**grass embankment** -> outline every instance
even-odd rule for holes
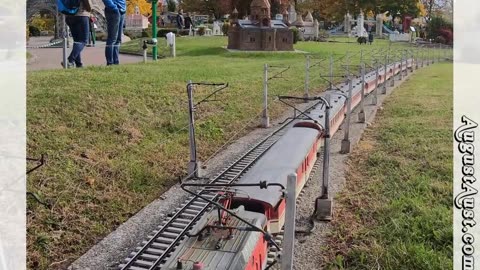
[[[221,145],[231,138],[246,124],[251,128],[258,124],[259,120],[249,124],[249,120],[258,118],[262,108],[262,72],[263,64],[290,66],[290,70],[283,75],[283,79],[271,80],[269,89],[271,97],[270,110],[271,116],[275,116],[285,109],[272,99],[277,94],[303,95],[304,65],[304,55],[292,53],[229,53],[220,47],[226,45],[226,38],[222,37],[206,38],[178,38],[177,59],[166,58],[156,63],[64,70],[29,72],[27,82],[28,156],[37,157],[44,153],[48,154],[47,165],[28,176],[28,190],[38,194],[52,203],[52,209],[47,209],[33,201],[28,201],[28,262],[30,268],[41,269],[63,268],[123,222],[153,200],[174,183],[178,176],[184,175],[188,159],[187,100],[185,85],[188,80],[199,81],[229,82],[231,87],[217,97],[222,101],[202,104],[197,111],[197,141],[200,159],[204,161],[209,156]],[[334,52],[340,54],[348,50],[357,51],[361,49],[386,47],[389,43],[380,41],[371,46],[342,43],[298,43],[297,49],[325,55]],[[312,88],[322,88],[326,83],[316,77],[319,72],[319,66],[312,68]],[[195,93],[196,100],[206,96],[208,88],[198,88]]]
[[[328,262],[326,269],[452,269],[452,157],[451,134],[453,111],[453,64],[436,64],[428,68],[421,70],[408,81],[397,89],[386,102],[374,125],[368,129],[352,156],[346,186],[337,199],[333,229],[324,252]]]

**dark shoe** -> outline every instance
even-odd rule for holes
[[[67,62],[67,68],[71,68],[75,67],[75,64],[72,62]],[[64,67],[64,63],[62,60],[61,65],[63,67]]]

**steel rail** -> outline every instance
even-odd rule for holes
[[[144,244],[133,256],[129,256],[128,262],[120,265],[120,269],[125,270],[149,269],[150,270],[157,269],[161,264],[165,262],[168,256],[179,243],[183,240],[186,233],[191,230],[194,225],[209,208],[211,204],[207,203],[200,199],[194,197],[188,199],[178,211]],[[283,124],[264,139],[254,146],[221,173],[208,183],[211,184],[218,182],[225,183],[233,183],[250,168],[276,142],[286,130],[286,127],[296,119],[293,119]],[[148,251],[164,233],[169,233],[170,243],[166,243],[162,238],[164,247],[162,254],[152,255]],[[186,213],[191,219],[182,226],[175,224],[176,234],[172,234],[170,229],[175,222],[182,218]],[[210,194],[210,200],[218,200],[219,194]],[[203,189],[201,193],[212,192],[207,189]],[[192,206],[198,209],[192,214]],[[313,106],[307,109],[310,110]]]

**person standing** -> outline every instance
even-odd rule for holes
[[[74,15],[67,15],[65,19],[66,23],[70,29],[74,42],[72,50],[70,54],[67,59],[68,60],[67,67],[75,67],[80,68],[84,66],[81,59],[81,53],[88,42],[90,32],[89,29],[89,25],[90,13],[92,4],[91,0],[81,0],[80,5],[76,14]],[[62,61],[62,67],[64,64]]]
[[[105,15],[107,23],[107,39],[105,51],[105,55],[107,63],[107,66],[112,65],[119,65],[119,50],[122,36],[123,32],[126,8],[126,0],[102,0],[105,5]]]
[[[184,20],[185,22],[185,29],[190,29],[191,25],[193,28],[193,23],[191,18],[189,14],[190,13],[186,13],[186,16]]]
[[[96,19],[94,15],[92,14],[89,21],[90,22],[89,27],[90,25],[89,45],[87,46],[94,47],[95,47],[96,39]]]
[[[182,10],[180,10],[176,18],[177,28],[181,30],[182,28],[183,30],[184,24],[184,18],[182,14]]]

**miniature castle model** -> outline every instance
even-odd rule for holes
[[[238,11],[235,9],[232,14],[231,21],[231,26],[228,33],[228,49],[259,51],[293,51],[293,32],[288,27],[286,21],[288,16],[288,12],[284,12],[284,20],[271,20],[271,8],[269,0],[253,0],[250,7],[251,11],[251,14],[248,19],[242,20],[238,19]]]
[[[128,15],[126,16],[125,21],[125,28],[129,30],[139,30],[148,28],[149,22],[148,23],[148,18],[142,15],[138,6],[135,6],[134,10],[134,14]]]
[[[291,25],[293,25],[300,29],[301,31],[300,30],[301,39],[310,40],[318,40],[319,36],[319,24],[318,20],[314,20],[312,15],[310,11],[309,11],[304,20],[303,19],[301,13],[296,16],[297,20]]]

